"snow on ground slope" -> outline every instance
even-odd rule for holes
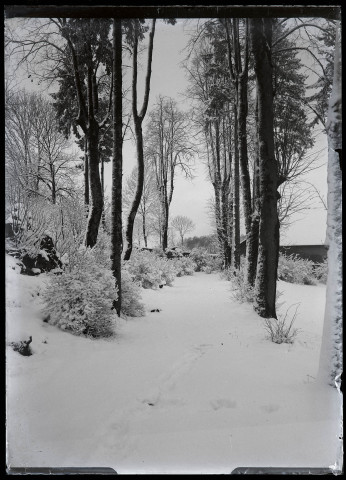
[[[144,318],[118,320],[118,336],[112,340],[94,340],[75,337],[43,322],[38,294],[46,277],[24,277],[12,268],[15,262],[10,259],[7,266],[6,315],[7,343],[32,334],[33,356],[25,357],[7,347],[7,420],[8,464],[14,467],[112,467],[119,473],[230,473],[235,467],[328,467],[336,462],[340,417],[340,397],[336,390],[316,384],[323,321],[325,286],[300,286],[279,282],[280,299],[282,311],[294,303],[300,302],[296,326],[301,330],[295,343],[278,345],[267,340],[262,321],[248,305],[235,303],[231,298],[230,285],[216,274],[197,273],[190,277],[177,278],[173,287],[142,291],[148,314]]]

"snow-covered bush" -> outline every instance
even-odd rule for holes
[[[321,283],[325,284],[327,283],[328,267],[328,263],[326,258],[325,261],[314,266],[314,274],[317,280]]]
[[[316,276],[314,270],[314,265],[312,261],[304,259],[298,257],[294,254],[288,255],[281,254],[279,258],[278,269],[278,278],[287,282],[292,283],[302,284],[309,285],[316,285],[317,281]]]
[[[206,250],[198,248],[194,248],[190,253],[189,257],[197,266],[197,271],[203,271],[209,273],[221,270],[222,264],[222,259],[217,255],[209,254]]]
[[[178,271],[178,267],[175,260],[170,260],[166,258],[160,258],[159,256],[158,261],[158,267],[161,274],[162,279],[162,283],[169,286],[172,286],[175,278],[177,275]]]
[[[175,266],[177,270],[177,276],[180,277],[186,275],[193,275],[197,268],[197,265],[191,258],[187,257],[181,257],[183,258],[179,258],[172,260],[175,264]]]
[[[226,269],[222,272],[222,277],[230,281],[232,290],[231,295],[234,300],[240,303],[253,302],[254,292],[254,288],[246,282],[246,274],[245,267],[244,263],[241,263],[240,268],[236,270],[233,266]]]
[[[284,316],[279,316],[278,314],[278,319],[270,318],[264,319],[264,329],[268,332],[270,340],[275,343],[281,344],[282,343],[293,343],[298,333],[298,329],[292,327],[297,315],[298,305],[291,319],[288,318],[288,313],[291,307],[288,308]]]
[[[164,284],[168,285],[172,285],[174,279],[177,273],[177,271],[173,262],[165,257],[157,256],[154,252],[146,251],[137,251],[133,251],[130,259],[127,263],[127,269],[135,281],[140,283],[142,287],[147,289],[150,288],[155,289]]]
[[[43,294],[43,298],[45,302],[45,311],[47,322],[76,335],[85,335],[98,338],[112,336],[115,332],[115,314],[112,309],[113,303],[117,298],[114,278],[111,272],[96,261],[91,249],[81,248],[75,255],[75,263],[59,275],[50,274],[50,280]]]
[[[141,288],[139,283],[134,282],[132,277],[126,269],[122,269],[122,274],[121,285],[122,289],[121,294],[121,312],[127,316],[136,317],[145,316],[145,310],[144,305],[140,302],[141,296],[140,292]]]
[[[145,251],[141,251],[133,250],[130,258],[127,262],[126,268],[131,275],[134,281],[139,283],[143,288],[147,289],[151,288],[155,289],[159,287],[159,285],[163,283],[161,273],[158,267],[159,261],[158,262],[159,257],[156,256],[153,252]]]

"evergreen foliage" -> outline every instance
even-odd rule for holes
[[[115,332],[115,316],[112,310],[112,305],[117,296],[117,292],[111,271],[99,264],[91,249],[82,247],[74,255],[74,265],[60,275],[49,274],[50,280],[43,294],[43,298],[45,302],[45,312],[49,323],[75,335],[83,335],[97,338],[114,336]]]

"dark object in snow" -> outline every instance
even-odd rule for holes
[[[50,314],[46,315],[43,319],[43,322],[48,323],[50,319]]]
[[[147,251],[151,252],[154,250],[152,248],[144,247],[140,248],[140,251]]]
[[[16,351],[19,353],[24,356],[30,356],[33,354],[29,345],[32,341],[32,335],[31,337],[30,335],[29,340],[25,340],[18,342],[11,342],[10,346],[11,345],[14,351]]]
[[[152,403],[148,403],[149,406],[154,406],[156,404]]]
[[[14,234],[12,223],[6,223],[5,226],[5,238],[14,238],[15,235]]]
[[[53,241],[50,236],[46,235],[41,239],[40,246],[40,252],[36,255],[28,254],[24,249],[21,253],[21,260],[23,265],[21,271],[22,274],[31,275],[35,275],[39,274],[38,269],[42,272],[48,272],[55,269],[62,267],[62,262],[58,257],[54,246]]]
[[[163,284],[161,284],[160,286],[159,284],[159,288],[163,288]]]
[[[162,310],[160,309],[152,309],[151,312],[159,312]]]

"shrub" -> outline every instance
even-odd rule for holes
[[[290,321],[288,317],[288,313],[291,307],[288,308],[284,316],[281,316],[277,319],[272,318],[264,319],[264,327],[266,331],[267,331],[272,342],[280,344],[283,343],[288,343],[292,344],[299,330],[293,327],[293,325],[297,315],[298,305]]]
[[[115,314],[112,309],[113,303],[117,298],[114,278],[111,272],[96,261],[91,249],[82,248],[75,254],[74,265],[69,265],[69,269],[64,271],[61,275],[50,274],[50,280],[43,294],[46,307],[47,318],[49,323],[76,335],[84,335],[97,338],[113,336],[115,332]]]
[[[121,301],[121,313],[127,316],[136,317],[145,316],[145,308],[141,300],[141,286],[140,282],[136,281],[127,269],[127,262],[124,262],[122,266],[121,281],[122,296]],[[93,255],[97,263],[103,266],[109,270],[111,267],[111,262],[110,258],[111,252],[111,243],[109,234],[104,229],[100,229],[97,243],[93,249]]]
[[[145,310],[144,306],[140,301],[141,297],[140,292],[140,284],[135,282],[132,277],[130,273],[125,269],[123,269],[122,272],[121,287],[122,285],[121,300],[121,310],[124,315],[134,317],[139,317],[145,315]]]
[[[222,265],[222,260],[219,256],[210,254],[202,249],[195,248],[191,252],[189,258],[195,263],[197,267],[196,271],[204,271],[208,273],[221,270]]]
[[[180,277],[186,275],[192,275],[196,271],[197,267],[196,263],[190,258],[188,257],[184,257],[173,260],[175,264],[177,271],[177,276]]]
[[[327,282],[328,268],[328,264],[327,259],[322,263],[318,263],[314,268],[314,274],[317,279],[320,283],[326,284]]]
[[[281,254],[279,258],[278,269],[278,278],[287,282],[292,283],[302,284],[309,285],[316,285],[317,281],[316,276],[314,270],[314,266],[313,262],[306,259],[299,258],[295,254],[289,255],[285,255]]]
[[[230,267],[226,269],[221,273],[223,277],[231,282],[232,290],[232,298],[236,301],[240,303],[253,302],[254,292],[254,288],[246,282],[246,273],[244,264],[241,264],[239,269],[235,269],[234,267]]]
[[[162,284],[172,285],[172,284],[177,272],[173,262],[164,257],[157,256],[154,252],[136,250],[132,252],[131,258],[127,263],[126,267],[136,283],[137,281],[143,288],[147,289],[149,288],[156,289]]]

